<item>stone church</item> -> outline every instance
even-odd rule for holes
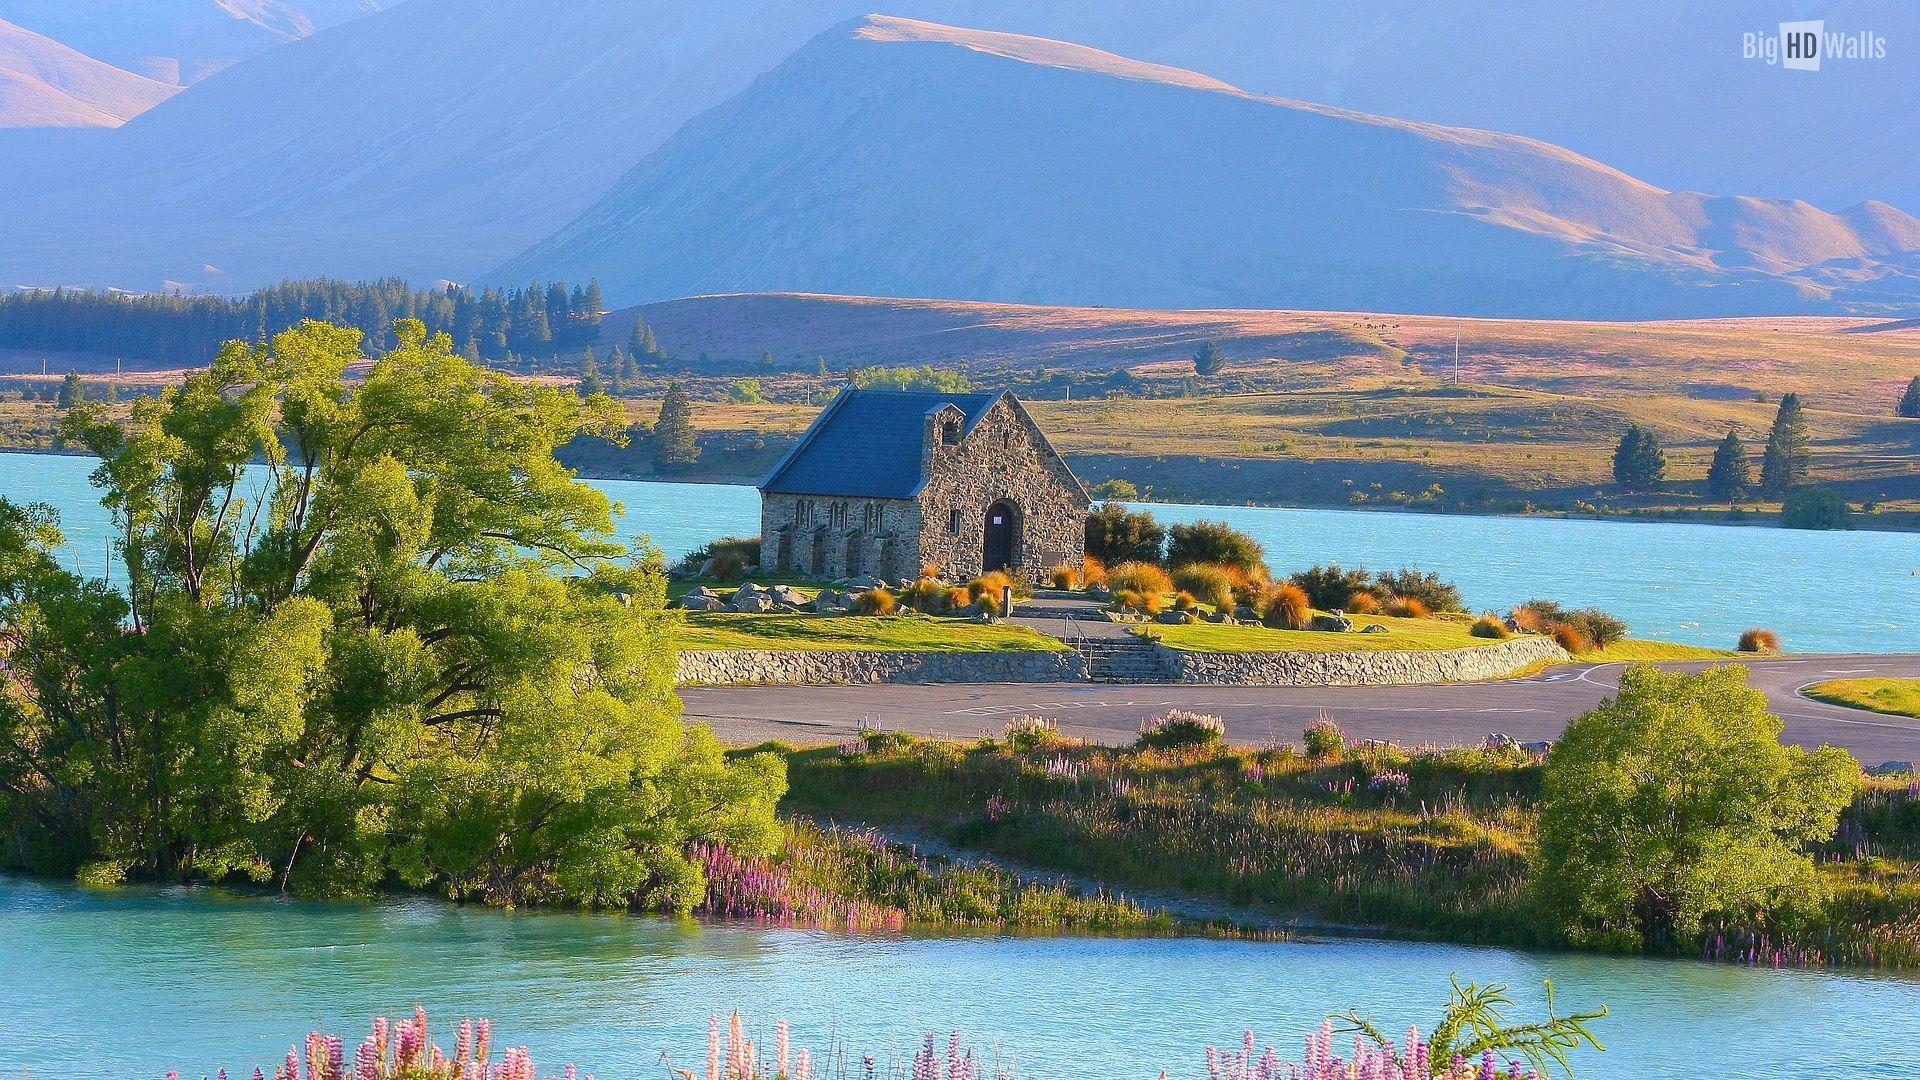
[[[1058,565],[1082,560],[1089,495],[1018,399],[1010,392],[959,394],[865,390],[845,386],[762,483],[762,567],[824,580],[866,574],[892,580],[916,576],[923,565],[935,565],[946,580],[964,580],[999,568],[1029,580],[1041,581]]]

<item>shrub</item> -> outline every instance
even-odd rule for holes
[[[1087,554],[1109,565],[1132,561],[1158,563],[1161,559],[1166,533],[1148,511],[1131,511],[1115,503],[1107,503],[1087,515],[1085,527],[1085,550]]]
[[[1220,611],[1231,611],[1235,602],[1236,576],[1221,564],[1184,564],[1175,568],[1171,577],[1175,586]]]
[[[878,587],[858,594],[854,600],[854,608],[861,614],[873,616],[882,616],[894,614],[899,607],[896,595],[890,590],[884,587]]]
[[[1511,615],[1517,625],[1524,630],[1537,633],[1548,633],[1553,624],[1564,620],[1567,611],[1554,601],[1535,598],[1512,609]]]
[[[1226,732],[1224,720],[1213,716],[1173,710],[1165,714],[1143,721],[1136,745],[1142,748],[1172,748],[1216,745],[1224,741]]]
[[[1137,561],[1128,561],[1115,566],[1109,572],[1109,584],[1117,592],[1123,590],[1145,595],[1159,596],[1174,591],[1171,577],[1156,564]]]
[[[1389,596],[1411,597],[1420,601],[1431,611],[1446,612],[1465,610],[1459,589],[1454,583],[1442,579],[1438,574],[1413,567],[1404,567],[1398,570],[1380,573],[1376,578],[1376,591]]]
[[[1852,529],[1852,511],[1844,496],[1832,488],[1820,486],[1798,488],[1788,493],[1783,502],[1781,521],[1782,527],[1809,530]]]
[[[1305,629],[1311,622],[1312,608],[1305,591],[1295,584],[1288,582],[1276,586],[1272,591],[1263,614],[1263,621],[1269,628],[1293,630]]]
[[[710,576],[716,580],[738,580],[749,568],[760,564],[762,553],[762,538],[728,536],[714,540],[691,551],[680,559],[679,568],[686,573],[696,573],[711,559],[716,563]],[[720,574],[722,558],[727,560],[727,567],[739,567],[735,573],[726,575]]]
[[[1427,604],[1418,597],[1395,595],[1390,597],[1383,606],[1384,613],[1389,616],[1402,618],[1421,619],[1430,617],[1431,612]]]
[[[707,565],[709,578],[716,581],[735,581],[744,579],[750,566],[736,550],[727,549],[716,553]]]
[[[1564,620],[1578,628],[1583,635],[1597,647],[1603,649],[1625,637],[1628,629],[1627,624],[1617,617],[1601,609],[1590,607],[1569,613]]]
[[[1470,628],[1469,633],[1475,637],[1497,640],[1505,640],[1513,636],[1504,621],[1491,611],[1480,615]]]
[[[1211,521],[1198,521],[1191,524],[1171,526],[1166,549],[1166,561],[1174,566],[1190,563],[1215,563],[1236,566],[1248,571],[1265,571],[1264,551],[1261,545],[1249,535],[1223,522]]]
[[[1381,606],[1378,599],[1371,591],[1357,591],[1348,597],[1344,605],[1338,605],[1346,614],[1370,615],[1379,613]]]
[[[1029,715],[1021,715],[1010,721],[1005,727],[1003,736],[1009,747],[1018,752],[1029,752],[1045,749],[1058,743],[1062,738],[1057,725],[1053,720],[1044,717]]]
[[[937,614],[950,608],[948,587],[931,576],[923,576],[912,583],[901,592],[900,601],[907,607],[929,614]]]
[[[1549,632],[1554,641],[1569,653],[1576,655],[1591,652],[1594,645],[1577,626],[1569,622],[1557,622],[1552,625]]]
[[[1780,649],[1780,637],[1773,631],[1762,628],[1749,628],[1742,633],[1738,640],[1738,651],[1750,653],[1776,652]]]
[[[1315,567],[1291,575],[1291,582],[1306,592],[1312,606],[1325,610],[1340,608],[1347,610],[1359,610],[1348,606],[1356,594],[1373,592],[1373,575],[1362,566],[1344,570],[1338,563]]]
[[[1342,755],[1347,747],[1346,737],[1331,716],[1323,714],[1303,731],[1303,740],[1308,756],[1319,758]]]

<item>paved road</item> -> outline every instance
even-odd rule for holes
[[[916,686],[695,688],[682,691],[689,716],[705,720],[726,740],[737,743],[773,738],[796,742],[836,741],[865,726],[968,737],[1000,730],[1007,719],[1023,713],[1047,715],[1073,735],[1111,744],[1129,741],[1143,718],[1175,707],[1223,716],[1236,742],[1291,741],[1324,710],[1353,737],[1448,744],[1478,741],[1495,730],[1525,741],[1556,738],[1568,721],[1597,703],[1616,687],[1621,664],[1563,666],[1537,678],[1502,682],[1408,687],[1299,688],[1244,688],[1195,685],[983,684]],[[1920,656],[1841,655],[1746,660],[1754,686],[1762,689],[1785,722],[1784,739],[1810,746],[1826,743],[1846,747],[1868,765],[1890,760],[1920,760],[1920,722],[1831,706],[1802,697],[1800,688],[1830,678],[1876,676],[1920,677]],[[1662,666],[1693,671],[1707,665],[1690,663]]]

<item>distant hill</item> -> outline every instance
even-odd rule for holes
[[[178,88],[113,67],[43,35],[5,21],[0,21],[0,128],[115,127],[172,95]]]
[[[303,38],[329,26],[378,11],[393,0],[375,0],[136,0],[0,0],[0,16],[105,62],[171,85],[190,85],[269,48]]]
[[[790,290],[1129,307],[1282,307],[1617,318],[1910,307],[1920,298],[1920,221],[1879,203],[1832,215],[1802,203],[1666,191],[1557,146],[1498,133],[1422,124],[1246,93],[1217,80],[1061,42],[878,16],[859,19],[821,36],[733,101],[695,120],[567,228],[490,275],[494,281],[598,276],[611,300],[632,302],[709,292]]]

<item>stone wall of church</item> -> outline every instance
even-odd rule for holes
[[[768,573],[790,573],[820,580],[831,580],[863,574],[895,579],[918,573],[919,506],[909,500],[846,498],[762,493],[762,567]]]
[[[928,481],[920,497],[921,559],[939,566],[947,580],[965,580],[982,573],[988,508],[1003,500],[1015,509],[1014,570],[1030,580],[1041,581],[1060,563],[1078,563],[1084,553],[1085,500],[1057,457],[1045,450],[1029,420],[1010,401],[1002,399],[958,445],[941,439],[939,414],[927,417]]]

